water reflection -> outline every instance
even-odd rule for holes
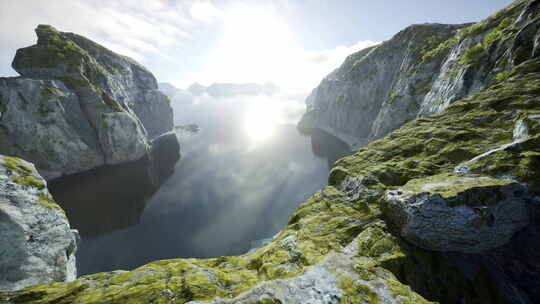
[[[91,237],[113,232],[139,223],[147,201],[165,180],[173,174],[175,165],[179,158],[179,146],[175,135],[169,134],[156,138],[152,143],[152,151],[150,155],[139,160],[116,165],[107,165],[84,172],[56,179],[48,182],[48,188],[56,200],[66,212],[72,226],[78,229],[82,237]]]
[[[67,182],[57,188],[74,194],[64,196],[62,200],[73,226],[84,231],[78,255],[79,274],[120,269],[131,269],[153,260],[182,257],[207,257],[240,254],[249,250],[252,241],[271,237],[281,229],[297,206],[312,194],[325,186],[330,162],[347,151],[337,142],[326,136],[318,134],[311,138],[298,132],[293,122],[283,118],[292,115],[288,110],[281,111],[280,123],[275,124],[272,135],[262,140],[255,140],[246,130],[245,118],[254,105],[253,100],[223,100],[216,102],[181,106],[177,114],[178,124],[195,123],[201,127],[196,135],[181,134],[182,158],[176,165],[173,175],[156,191],[144,191],[144,173],[130,171],[102,174],[84,182],[71,184]],[[118,177],[126,178],[123,183],[115,183]]]
[[[146,158],[141,160],[119,165],[102,167],[85,172],[54,180],[48,183],[48,187],[56,200],[66,212],[72,226],[77,228],[83,238],[108,233],[131,226],[139,222],[147,200],[155,190],[152,176],[150,170],[149,160]]]

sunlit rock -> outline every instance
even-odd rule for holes
[[[75,255],[78,235],[77,230],[71,230],[66,216],[61,208],[56,204],[46,188],[46,182],[37,172],[32,164],[17,158],[0,155],[0,290],[12,290],[43,283],[70,281],[76,279]]]
[[[153,75],[135,61],[115,53],[79,35],[61,32],[48,25],[40,25],[36,30],[38,37],[37,44],[17,51],[12,67],[24,77],[0,78],[0,110],[2,117],[0,124],[0,153],[18,156],[33,162],[42,175],[48,179],[83,171],[106,164],[115,164],[138,159],[149,153],[149,140],[173,129],[172,113],[167,96],[157,90],[157,83]]]

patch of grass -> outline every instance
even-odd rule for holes
[[[466,65],[478,63],[480,58],[482,54],[485,50],[483,45],[479,43],[475,45],[466,50],[458,62],[459,65]]]

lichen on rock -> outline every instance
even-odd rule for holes
[[[151,139],[173,129],[172,112],[168,98],[158,90],[156,80],[152,74],[133,60],[115,53],[77,34],[61,32],[48,25],[40,25],[36,28],[37,44],[18,50],[11,66],[24,77],[0,78],[0,153],[21,157],[34,163],[42,175],[48,179],[83,171],[106,164],[115,164],[139,159],[148,154]]]
[[[62,210],[54,201],[46,188],[46,182],[38,174],[33,165],[18,158],[0,155],[0,243],[2,244],[0,264],[0,290],[14,290],[37,284],[67,281],[76,279],[75,258],[77,232],[70,229],[68,221]]]
[[[375,47],[362,50],[349,56],[340,67],[327,76],[306,100],[307,110],[299,124],[300,128],[314,128],[321,129],[340,138],[354,147],[360,147],[389,133],[410,120],[441,112],[454,102],[476,93],[487,87],[497,78],[502,79],[507,71],[512,68],[512,62],[517,65],[533,54],[535,35],[539,22],[535,17],[537,12],[529,6],[529,15],[518,20],[527,6],[527,0],[517,0],[503,10],[478,23],[457,25],[429,24],[412,25]],[[523,53],[519,60],[514,60],[518,53]]]
[[[529,224],[529,219],[527,205],[529,200],[536,200],[535,194],[528,193],[527,188],[512,180],[498,179],[484,176],[466,175],[442,174],[419,179],[413,179],[405,185],[394,190],[388,190],[382,203],[389,219],[397,226],[401,236],[413,243],[428,250],[453,251],[468,253],[480,252],[499,247],[507,243],[514,234]]]

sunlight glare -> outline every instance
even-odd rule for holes
[[[291,60],[293,54],[297,48],[292,35],[286,24],[270,12],[261,8],[243,5],[238,5],[225,13],[223,37],[216,48],[214,53],[210,56],[211,60],[208,63],[209,74],[221,81],[240,82],[265,82],[283,75],[283,69]]]
[[[279,122],[279,115],[278,111],[274,108],[269,106],[263,105],[254,105],[246,111],[245,115],[244,124],[245,130],[248,136],[253,140],[258,142],[263,141],[267,139],[273,135],[277,126]]]

